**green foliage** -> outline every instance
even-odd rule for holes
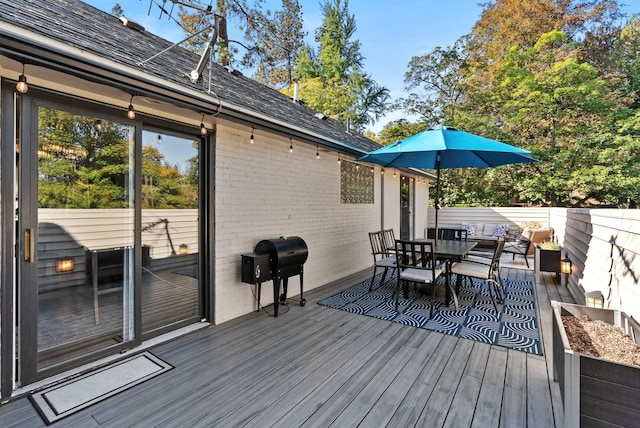
[[[255,77],[258,81],[276,88],[291,87],[294,81],[293,77],[296,58],[304,46],[303,40],[306,34],[302,29],[302,13],[298,0],[282,0],[283,11],[275,11],[273,19],[266,20],[261,35],[261,41],[260,45],[261,53]]]
[[[322,26],[316,31],[316,41],[319,45],[317,52],[309,45],[302,48],[296,62],[295,75],[300,84],[299,97],[311,108],[335,118],[344,123],[350,123],[355,130],[361,131],[367,123],[373,123],[379,119],[387,107],[389,96],[388,90],[378,84],[364,72],[362,65],[363,58],[360,52],[360,42],[352,39],[356,30],[355,17],[348,12],[348,0],[328,0],[322,6],[324,18]],[[290,93],[294,90],[290,88],[285,93]],[[336,101],[331,101],[337,96]]]
[[[108,121],[101,121],[101,130],[96,130],[96,121],[92,118],[40,107],[38,136],[39,148],[38,187],[38,202],[40,208],[131,208],[134,199],[130,192],[130,182],[133,178],[133,166],[130,162],[133,147],[128,126]],[[186,175],[164,162],[164,157],[157,149],[146,145],[143,149],[142,168],[143,179],[142,190],[143,208],[197,208],[198,202],[197,159],[190,160],[190,167]]]

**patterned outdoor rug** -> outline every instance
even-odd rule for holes
[[[444,305],[444,295],[436,296],[433,319],[429,318],[431,295],[430,289],[415,291],[411,284],[410,288],[409,299],[404,299],[401,293],[399,304],[399,311],[395,312],[395,303],[392,295],[396,280],[392,278],[379,288],[375,288],[381,276],[377,276],[373,291],[369,291],[369,280],[348,288],[338,293],[319,301],[320,305],[438,332],[531,353],[539,355],[543,354],[540,339],[533,286],[530,281],[515,281],[504,279],[505,297],[503,304],[498,304],[498,313],[494,308],[487,290],[485,281],[473,279],[473,286],[467,280],[463,285],[459,294],[460,310],[456,312],[452,302],[450,308]],[[443,291],[445,287],[438,287],[437,291]]]

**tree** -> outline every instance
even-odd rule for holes
[[[617,90],[619,95],[628,97],[629,107],[635,109],[640,108],[640,20],[638,15],[633,15],[622,30],[619,38],[614,42],[613,59],[614,68],[611,74],[615,76],[614,80],[614,86]]]
[[[324,18],[322,26],[316,30],[315,38],[319,45],[317,53],[309,44],[302,49],[296,61],[295,75],[301,84],[299,94],[301,99],[314,110],[327,114],[338,119],[344,123],[349,123],[357,130],[362,130],[367,123],[373,123],[379,119],[386,108],[389,97],[388,90],[378,84],[363,71],[363,58],[360,52],[360,42],[352,39],[356,30],[355,17],[348,12],[348,0],[329,0],[322,5]],[[341,96],[339,106],[334,105],[332,101],[335,94],[345,93]],[[292,95],[293,87],[282,92]],[[312,88],[312,92],[308,92],[305,88]],[[313,81],[312,85],[305,84]]]
[[[451,47],[443,48],[437,47],[429,53],[422,56],[414,56],[409,63],[409,70],[405,75],[406,90],[410,92],[409,96],[396,101],[396,105],[408,113],[420,116],[424,122],[434,125],[445,123],[452,123],[456,115],[456,108],[467,91],[465,80],[467,78],[466,71],[468,69],[466,45],[466,38],[461,38]]]
[[[111,13],[112,15],[116,17],[120,17],[124,16],[124,11],[120,4],[118,3],[116,3],[113,7]]]
[[[190,0],[187,5],[184,1],[179,3],[179,10],[180,24],[187,34],[196,35],[184,43],[186,47],[197,52],[203,50],[216,25],[218,29],[216,45],[217,62],[224,66],[230,65],[238,53],[237,45],[242,47],[246,50],[239,63],[246,67],[252,66],[260,52],[259,44],[264,25],[267,20],[266,16],[262,11],[263,0],[255,0],[251,6],[246,0],[216,0],[217,13],[213,13],[212,8],[201,0]],[[245,40],[229,40],[227,25],[230,18],[238,23],[238,28],[243,34]]]
[[[296,58],[304,45],[304,38],[306,33],[302,31],[302,14],[298,0],[282,0],[282,11],[275,11],[273,19],[266,20],[261,37],[260,49],[261,53],[255,77],[258,81],[276,88],[291,87],[294,82],[293,76]]]

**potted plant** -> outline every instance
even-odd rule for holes
[[[599,327],[598,336],[607,338],[607,347],[625,351],[625,355],[636,354],[629,347],[640,345],[640,325],[631,317],[620,311],[558,302],[552,300],[553,318],[553,360],[554,378],[559,384],[564,406],[565,427],[594,426],[635,426],[640,419],[640,366],[617,361],[602,356],[596,357],[572,349],[589,341],[584,335],[584,322],[596,321]],[[613,328],[623,330],[614,335]],[[566,317],[567,324],[567,329],[562,319]]]
[[[541,282],[541,272],[552,272],[559,274],[562,272],[561,267],[561,263],[565,256],[564,250],[560,244],[556,242],[545,242],[538,244],[534,244],[534,270],[536,281]],[[561,284],[565,284],[563,274]]]

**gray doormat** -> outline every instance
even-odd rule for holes
[[[34,394],[31,397],[32,402],[46,423],[50,424],[56,421],[154,377],[173,368],[172,366],[147,351],[124,360],[119,361],[101,369],[70,380]]]

